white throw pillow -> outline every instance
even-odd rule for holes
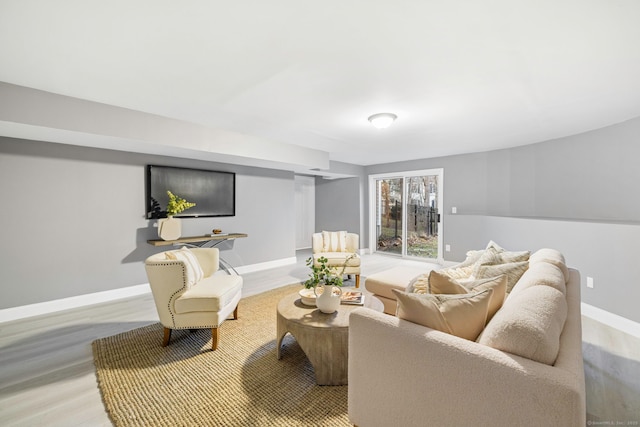
[[[187,288],[189,288],[203,279],[204,273],[196,256],[186,247],[182,247],[181,249],[173,251],[166,252],[165,257],[170,260],[176,260],[184,262],[185,265],[186,281]]]

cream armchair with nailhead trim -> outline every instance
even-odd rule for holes
[[[242,277],[237,275],[215,274],[219,268],[219,250],[215,248],[183,248],[178,250],[164,252],[153,255],[146,259],[145,267],[161,324],[164,326],[163,346],[168,346],[171,336],[171,331],[175,329],[193,329],[208,328],[212,329],[212,349],[216,351],[219,341],[218,327],[233,314],[234,319],[238,319],[238,306],[241,296],[243,281]]]

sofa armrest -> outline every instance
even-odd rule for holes
[[[584,398],[572,372],[526,359],[365,308],[358,308],[350,315],[348,382],[348,404],[350,421],[359,426],[492,425],[584,425],[584,406],[579,400]]]

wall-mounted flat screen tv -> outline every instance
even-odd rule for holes
[[[168,191],[197,205],[181,213],[176,217],[212,217],[235,216],[235,173],[152,165],[148,165],[146,177],[146,193],[147,201],[146,215],[148,219],[162,218],[166,217],[166,209],[168,201]]]

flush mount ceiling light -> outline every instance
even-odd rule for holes
[[[373,126],[379,129],[384,129],[390,126],[394,122],[397,117],[395,114],[389,113],[379,113],[371,116],[367,119],[371,122]]]

